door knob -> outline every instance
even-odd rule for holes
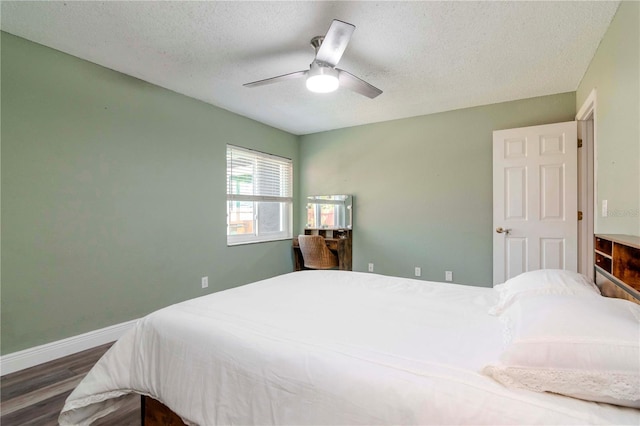
[[[509,229],[505,229],[501,227],[497,227],[499,228],[496,228],[496,232],[499,233],[504,233],[509,234],[511,230]]]

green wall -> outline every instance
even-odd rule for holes
[[[137,318],[162,306],[293,270],[290,241],[226,247],[225,144],[230,143],[293,158],[298,170],[298,142],[297,137],[243,117],[8,34],[1,33],[1,79],[2,275],[1,292],[2,354],[8,353]],[[209,289],[200,289],[200,277],[209,275]]]
[[[300,150],[300,195],[337,194],[354,194],[354,270],[366,271],[368,262],[374,262],[376,273],[413,278],[414,266],[422,267],[422,279],[444,281],[444,270],[453,270],[453,282],[473,285],[492,286],[492,131],[496,130],[573,120],[575,115],[575,92],[441,113],[302,136]],[[304,223],[304,198],[300,203],[300,232]]]
[[[613,20],[577,90],[576,100],[577,110],[581,107],[593,89],[596,88],[596,168],[597,202],[595,228],[597,233],[614,233],[640,235],[640,56],[640,3],[625,1],[620,6]],[[602,200],[608,200],[609,217],[602,217],[601,210]]]

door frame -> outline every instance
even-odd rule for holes
[[[594,214],[597,210],[597,92],[594,87],[579,109],[575,117],[578,122],[578,137],[583,143],[582,148],[578,150],[578,166],[579,170],[578,181],[579,188],[578,197],[578,209],[583,212],[583,220],[578,222],[578,272],[594,279],[594,259],[593,255],[594,249],[595,219]],[[594,124],[590,127],[589,120]]]

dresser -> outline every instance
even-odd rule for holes
[[[620,234],[598,234],[594,236],[595,260],[595,280],[605,296],[624,298],[636,302],[640,299],[640,237]]]

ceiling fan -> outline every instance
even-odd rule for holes
[[[354,25],[334,19],[326,35],[313,37],[310,42],[316,53],[314,60],[310,65],[310,69],[295,72],[257,81],[244,84],[245,87],[256,87],[306,76],[306,85],[309,91],[320,93],[327,93],[337,90],[340,85],[370,98],[374,98],[382,93],[381,90],[348,72],[336,67],[346,48],[355,29]]]

